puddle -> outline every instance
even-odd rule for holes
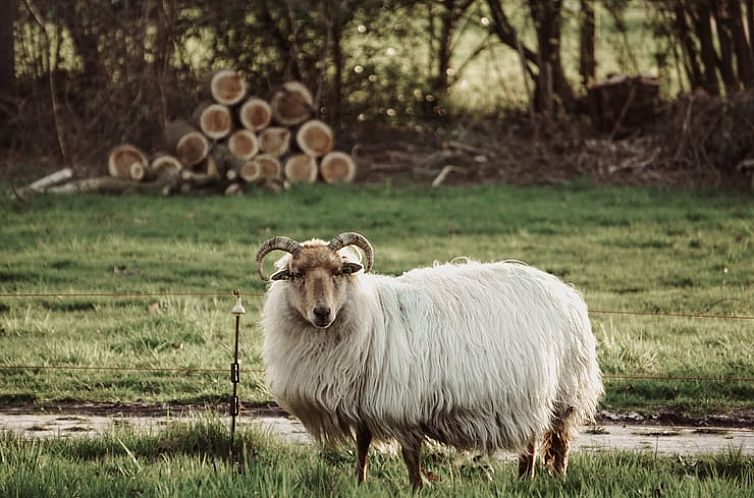
[[[571,444],[574,451],[596,452],[616,450],[649,452],[660,455],[679,455],[712,454],[731,451],[740,452],[745,455],[754,456],[754,430],[742,428],[655,426],[641,426],[622,424],[602,424],[595,426],[584,426],[581,433]],[[190,422],[198,418],[189,416],[153,417],[144,416],[134,417],[109,417],[102,415],[86,415],[64,416],[29,414],[0,414],[0,432],[10,432],[26,438],[45,438],[91,436],[109,432],[125,427],[140,433],[156,433],[166,426],[176,422]],[[297,420],[280,416],[243,416],[238,419],[238,427],[253,426],[263,432],[292,444],[312,444],[313,440]],[[506,459],[516,457],[509,453],[499,453],[500,457]],[[392,445],[383,445],[382,449],[388,451],[395,450]]]

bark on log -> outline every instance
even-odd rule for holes
[[[203,173],[198,173],[188,170],[183,170],[180,174],[183,184],[188,184],[192,187],[197,188],[202,188],[212,186],[218,184],[218,177]]]
[[[305,121],[311,116],[313,105],[313,99],[311,94],[307,88],[301,83],[296,81],[290,81],[285,83],[274,93],[270,103],[272,110],[273,116],[278,123],[285,126],[293,126],[301,123]]]
[[[127,193],[158,193],[170,185],[173,180],[167,178],[159,179],[153,182],[142,183],[122,178],[105,176],[107,177],[101,177],[89,178],[73,181],[66,184],[49,188],[47,192],[58,194],[64,194],[83,193],[87,192],[98,193],[118,194]]]
[[[320,157],[326,154],[332,150],[334,143],[334,135],[332,129],[326,124],[319,120],[311,120],[304,123],[299,129],[296,135],[296,143],[304,153],[316,157]]]
[[[258,132],[269,126],[272,118],[272,110],[270,106],[266,101],[255,97],[251,97],[243,104],[239,110],[239,119],[241,123],[245,128],[254,132]]]
[[[291,131],[287,128],[281,127],[269,127],[261,132],[259,136],[259,148],[262,153],[275,156],[279,156],[287,152],[290,146]]]
[[[224,195],[227,196],[231,196],[242,195],[243,193],[243,188],[241,184],[237,183],[231,183],[224,191]]]
[[[267,154],[260,154],[251,160],[258,163],[261,170],[263,178],[268,179],[279,179],[282,175],[282,165],[277,157]]]
[[[233,121],[231,113],[227,106],[221,104],[204,101],[197,106],[192,115],[192,121],[206,136],[214,140],[219,140],[225,137],[231,132],[233,125]]]
[[[348,154],[337,151],[328,153],[321,161],[320,168],[320,174],[326,183],[351,183],[355,177],[356,171],[356,164],[352,157]]]
[[[285,177],[292,183],[312,183],[316,181],[317,177],[317,163],[315,158],[307,154],[294,154],[286,160],[284,169]]]
[[[259,142],[256,135],[248,129],[238,129],[229,137],[227,145],[230,151],[237,158],[246,160],[250,159],[259,152]]]
[[[246,80],[235,71],[227,69],[223,69],[211,73],[204,78],[205,93],[212,96],[215,101],[221,104],[229,106],[237,104],[245,97],[247,89]]]
[[[70,168],[65,168],[37,180],[24,189],[22,190],[27,190],[41,192],[47,188],[64,182],[71,179],[73,176],[73,170]]]
[[[120,144],[112,148],[108,155],[108,171],[111,176],[128,179],[130,178],[131,165],[137,163],[146,168],[148,163],[146,155],[138,148],[129,144]]]
[[[181,120],[176,120],[168,123],[165,132],[166,142],[168,150],[172,152],[185,167],[192,167],[200,163],[207,155],[209,151],[209,143],[206,137],[185,121]]]

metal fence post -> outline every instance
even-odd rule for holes
[[[232,383],[232,395],[229,408],[231,419],[230,449],[229,453],[232,460],[234,453],[234,443],[236,424],[236,418],[239,414],[240,404],[237,392],[237,387],[240,380],[240,371],[238,359],[239,353],[240,319],[241,315],[247,313],[241,301],[241,294],[239,290],[234,290],[233,294],[236,296],[236,303],[231,312],[235,317],[234,357],[230,367],[230,379]]]

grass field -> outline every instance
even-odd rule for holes
[[[25,441],[9,436],[0,436],[0,497],[114,497],[135,496],[158,497],[240,497],[257,496],[282,497],[379,497],[412,496],[400,457],[373,452],[370,459],[370,476],[365,486],[357,486],[352,474],[353,452],[345,448],[330,450],[324,455],[312,448],[280,445],[249,431],[241,433],[238,450],[244,465],[241,474],[225,458],[229,445],[227,430],[214,420],[190,427],[177,427],[156,435],[140,436],[120,431],[97,439],[68,439]],[[518,479],[515,464],[489,460],[480,465],[454,452],[436,448],[424,454],[424,466],[440,479],[430,487],[423,489],[419,496],[456,497],[519,497],[542,496],[579,497],[657,497],[672,498],[706,497],[749,498],[754,492],[754,460],[734,453],[694,458],[664,458],[645,453],[579,454],[571,460],[568,479],[561,481],[542,472],[532,481]]]
[[[376,246],[375,271],[391,274],[463,255],[482,260],[517,259],[553,272],[582,290],[591,309],[754,315],[754,202],[749,194],[730,192],[694,192],[625,187],[595,188],[588,185],[516,188],[493,186],[425,190],[388,184],[337,189],[319,186],[296,189],[279,196],[263,195],[239,198],[39,197],[21,205],[0,200],[3,224],[0,233],[0,292],[128,292],[264,290],[253,273],[252,258],[261,240],[282,233],[302,240],[313,236],[330,237],[342,230],[359,230]],[[0,366],[19,365],[163,368],[183,367],[224,369],[218,373],[128,372],[86,370],[0,369],[0,403],[77,400],[82,401],[213,402],[226,397],[229,387],[225,370],[231,359],[233,298],[225,294],[216,296],[34,298],[23,299],[0,297]],[[754,377],[754,345],[751,322],[594,314],[593,321],[602,369],[607,375]],[[653,412],[666,408],[694,415],[754,408],[754,384],[740,381],[717,382],[608,379],[603,407]],[[242,330],[242,368],[261,368],[258,322],[261,297],[247,295]],[[244,375],[240,395],[245,402],[269,400],[261,374]]]

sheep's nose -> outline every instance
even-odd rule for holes
[[[323,306],[318,306],[314,308],[313,312],[317,320],[321,322],[325,322],[329,321],[331,311],[329,307]]]

